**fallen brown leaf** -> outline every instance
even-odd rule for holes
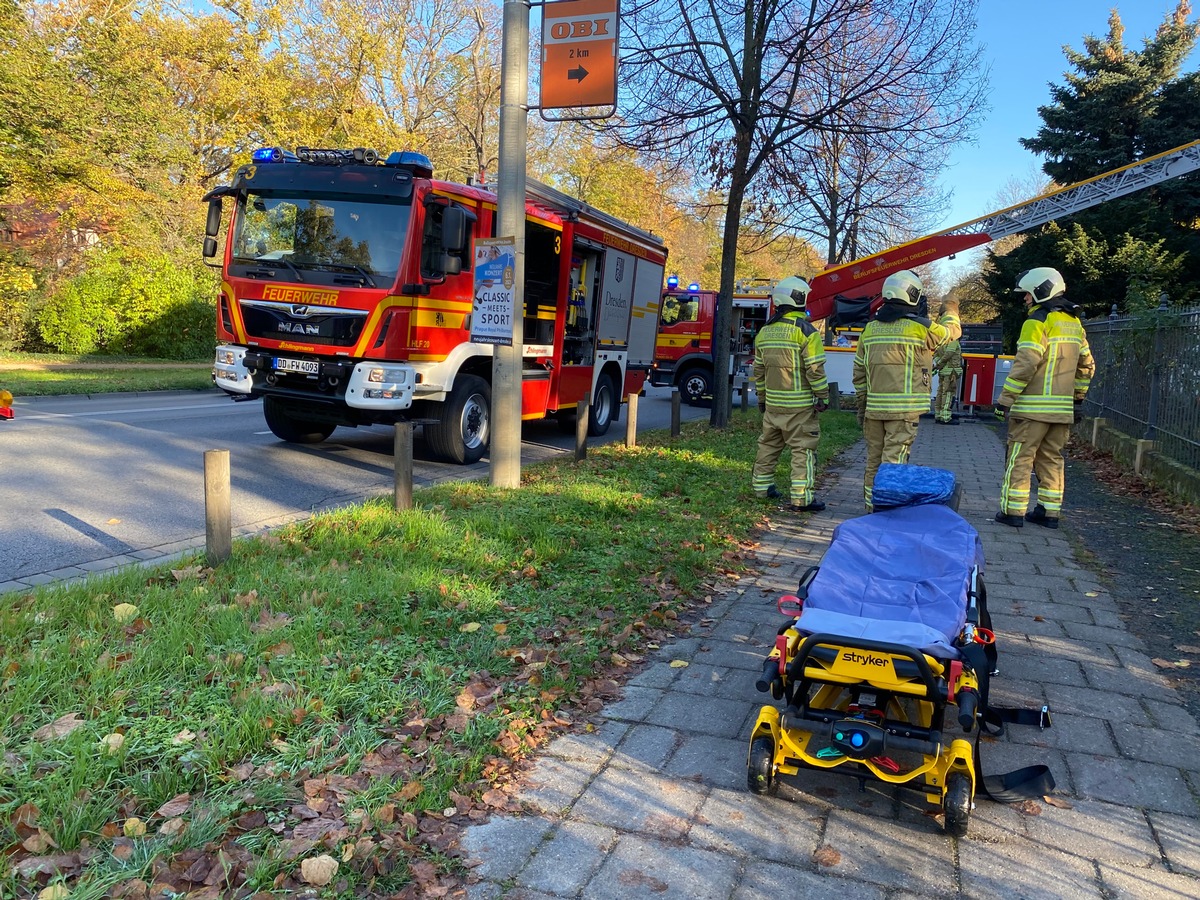
[[[1055,807],[1063,809],[1074,809],[1073,804],[1066,800],[1050,795],[1044,795],[1042,799],[1048,804]]]
[[[32,736],[34,740],[43,741],[55,740],[66,736],[87,723],[79,718],[77,713],[70,713],[61,717],[53,722],[43,726],[35,731]]]
[[[820,866],[829,867],[835,866],[841,862],[841,853],[831,846],[826,844],[821,846],[814,852],[813,859],[816,864]]]
[[[190,808],[191,802],[189,793],[182,793],[177,795],[170,800],[161,805],[156,811],[156,815],[169,819],[181,816]]]
[[[339,866],[338,862],[325,853],[319,856],[305,859],[301,862],[301,878],[307,883],[316,886],[324,886],[329,884],[338,871]]]

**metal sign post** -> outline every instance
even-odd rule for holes
[[[513,276],[510,341],[494,348],[492,392],[492,427],[490,451],[490,483],[496,487],[515,488],[520,484],[522,328],[525,297],[525,245],[526,167],[528,111],[529,4],[524,0],[505,0],[503,8],[502,70],[497,201],[497,234],[513,236]]]

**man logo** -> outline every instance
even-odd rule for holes
[[[294,318],[307,318],[310,314],[310,307],[306,305],[293,305],[291,308],[291,316]]]
[[[620,257],[616,258],[615,273],[614,273],[616,282],[620,283],[623,279],[624,263],[624,259]]]

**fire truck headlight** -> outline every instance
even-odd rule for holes
[[[216,363],[219,365],[234,365],[236,362],[236,357],[233,350],[225,348],[219,348],[216,353]]]
[[[368,374],[367,381],[373,384],[402,384],[406,382],[408,375],[408,369],[401,367],[395,368],[379,367],[377,368],[372,368]]]

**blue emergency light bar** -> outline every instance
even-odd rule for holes
[[[678,276],[674,275],[669,275],[666,282],[668,289],[673,290],[677,288],[679,281]]]
[[[688,289],[689,292],[696,292],[700,290],[700,286],[699,286],[698,282],[693,282],[689,284]]]
[[[288,162],[294,163],[299,161],[295,154],[278,147],[264,147],[254,151],[252,157],[253,161],[257,163]]]
[[[397,151],[390,154],[387,159],[386,165],[410,169],[416,177],[432,177],[433,171],[433,164],[429,157],[422,153],[414,151]]]
[[[376,151],[364,148],[346,149],[328,149],[301,147],[294,153],[279,147],[266,147],[253,150],[252,159],[255,164],[276,163],[304,163],[328,165],[340,165],[351,164],[374,165],[379,162],[379,155]],[[433,177],[433,163],[427,155],[414,151],[396,151],[387,156],[385,166],[408,169],[417,177]]]

